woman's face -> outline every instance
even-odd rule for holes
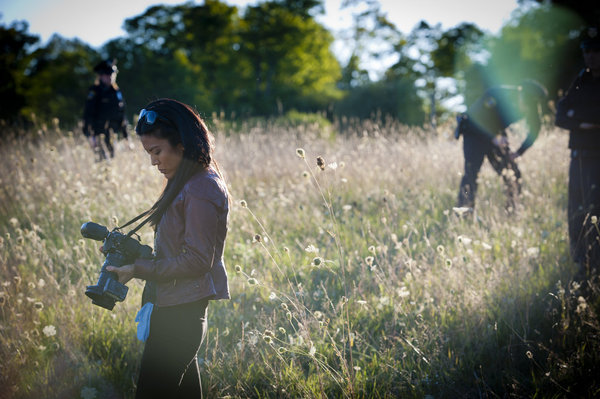
[[[157,137],[150,134],[140,135],[143,147],[150,156],[152,165],[156,165],[158,169],[167,179],[171,179],[175,174],[183,158],[184,149],[182,145],[172,146],[167,139]]]

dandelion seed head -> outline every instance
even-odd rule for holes
[[[239,203],[242,208],[247,208],[247,202],[244,200],[240,200],[240,202]]]
[[[289,248],[287,247],[283,247],[283,251],[286,253],[289,253]]]
[[[273,300],[277,299],[277,295],[273,292],[271,292],[269,296],[270,301],[271,300]]]
[[[372,266],[374,261],[374,257],[372,256],[367,256],[365,259],[366,264],[370,266]]]
[[[376,247],[372,245],[370,247],[369,245],[368,251],[374,254],[376,254]]]
[[[39,279],[37,285],[39,286],[37,287],[43,288],[46,284],[45,280],[43,279]]]
[[[598,223],[598,217],[596,215],[592,215],[590,219],[592,224],[595,225],[599,224]]]
[[[296,151],[297,156],[303,159],[305,158],[305,153],[304,149],[300,148],[297,148]]]
[[[240,273],[242,272],[242,268],[238,263],[237,265],[236,263],[235,268],[236,273]]]
[[[443,254],[445,251],[445,249],[443,245],[438,245],[436,248],[437,252],[441,254]]]
[[[19,222],[17,218],[13,217],[9,220],[10,225],[14,228],[18,227],[19,226]]]

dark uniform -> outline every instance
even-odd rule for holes
[[[569,145],[571,156],[569,171],[568,198],[568,224],[571,254],[574,261],[580,264],[579,277],[583,278],[592,268],[597,268],[600,263],[600,244],[599,223],[593,224],[593,217],[600,218],[600,76],[597,70],[595,78],[590,68],[586,68],[580,72],[563,98],[557,103],[556,125],[563,128],[570,130]],[[584,42],[582,46],[583,50],[600,52],[600,40]]]
[[[524,86],[502,86],[490,88],[464,113],[457,118],[458,124],[455,136],[457,140],[463,134],[464,162],[464,174],[460,184],[458,199],[458,207],[464,207],[473,208],[477,189],[477,177],[484,160],[487,157],[495,171],[503,177],[507,199],[507,210],[515,210],[516,199],[520,191],[521,172],[511,155],[508,143],[506,128],[510,125],[524,118],[527,122],[529,130],[528,135],[516,153],[519,157],[534,143],[540,130],[541,122],[537,106],[545,95],[544,89],[536,83],[531,82],[527,83],[538,87],[539,92],[535,96],[523,95],[525,101],[530,103],[523,111],[519,105],[522,92]]]
[[[106,157],[102,148],[97,141],[102,133],[106,147],[113,158],[114,150],[111,140],[112,132],[120,133],[123,138],[127,138],[127,121],[125,115],[125,102],[122,93],[118,87],[114,84],[106,85],[100,81],[90,87],[85,105],[83,118],[84,122],[83,132],[86,137],[91,138],[93,149],[98,152],[101,159]],[[111,61],[103,61],[93,69],[100,75],[110,75],[118,71]]]

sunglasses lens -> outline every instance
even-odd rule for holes
[[[154,124],[157,118],[157,113],[154,111],[147,111],[146,109],[142,109],[139,114],[139,119],[137,120],[141,121],[145,119],[145,123],[149,125],[150,125]]]

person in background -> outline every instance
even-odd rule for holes
[[[570,131],[568,145],[571,152],[569,171],[568,196],[568,226],[571,257],[580,266],[575,279],[580,280],[588,279],[600,263],[600,225],[598,221],[600,217],[600,38],[598,28],[594,27],[585,30],[581,44],[585,66],[577,76],[564,96],[557,104],[556,125]]]
[[[202,394],[197,353],[207,331],[207,309],[209,300],[230,299],[228,280],[223,258],[228,225],[229,197],[225,182],[213,157],[213,139],[203,120],[191,107],[175,100],[161,99],[149,103],[140,113],[136,131],[151,162],[168,181],[154,206],[123,226],[145,218],[133,232],[149,221],[155,230],[155,259],[138,259],[132,264],[120,267],[108,266],[106,270],[117,273],[120,283],[126,283],[133,278],[145,280],[146,284],[142,299],[143,305],[138,315],[138,338],[145,341],[135,398],[200,398]]]
[[[500,86],[490,88],[468,108],[466,112],[457,117],[458,123],[455,134],[456,139],[463,135],[464,163],[464,174],[460,184],[458,199],[458,207],[473,211],[477,189],[477,177],[485,157],[489,160],[493,168],[503,178],[507,197],[506,209],[510,213],[515,210],[517,197],[521,189],[521,173],[515,160],[522,155],[533,144],[537,137],[541,126],[541,119],[543,108],[547,106],[547,90],[536,81],[528,79],[517,86]],[[527,122],[528,133],[526,138],[516,152],[510,151],[507,135],[507,128],[512,124],[523,119]]]
[[[97,80],[89,89],[84,109],[83,122],[84,120],[83,133],[88,139],[92,148],[97,155],[99,160],[108,158],[100,141],[100,135],[104,135],[104,143],[108,151],[111,158],[114,157],[114,148],[112,142],[112,133],[114,132],[121,135],[124,139],[128,139],[127,128],[127,122],[125,114],[125,103],[122,92],[116,84],[117,68],[113,60],[106,60],[97,64],[94,69],[97,75]]]

